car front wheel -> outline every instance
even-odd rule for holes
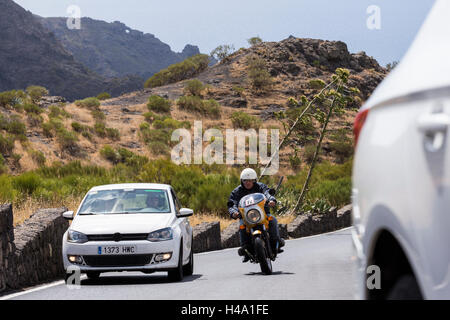
[[[170,280],[174,282],[178,282],[182,280],[183,278],[183,268],[182,259],[183,255],[182,240],[181,240],[179,256],[177,268],[168,271],[168,275],[169,279]]]
[[[194,268],[194,258],[192,244],[191,246],[190,252],[190,256],[189,263],[185,266],[183,267],[183,271],[184,275],[188,275],[189,276],[193,274]]]

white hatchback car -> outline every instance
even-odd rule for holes
[[[450,0],[437,0],[412,45],[401,62],[377,88],[357,116],[354,127],[356,146],[353,173],[353,218],[354,230],[352,236],[358,263],[358,297],[370,299],[450,299],[450,132]],[[378,288],[373,286],[376,280],[375,274],[378,269],[380,277]]]
[[[79,207],[77,213],[70,211],[63,213],[64,218],[74,220],[63,237],[63,253],[64,268],[70,271],[78,269],[81,273],[86,273],[89,278],[98,278],[101,272],[120,271],[141,271],[145,273],[151,273],[155,271],[168,271],[169,278],[175,281],[180,281],[184,275],[192,275],[194,266],[193,245],[193,232],[187,217],[193,215],[193,210],[181,207],[172,186],[160,184],[134,183],[98,186],[89,190]]]

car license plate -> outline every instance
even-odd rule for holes
[[[138,251],[137,250],[136,246],[99,246],[98,249],[98,254],[101,255],[119,255],[134,254]]]

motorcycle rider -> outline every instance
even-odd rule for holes
[[[257,181],[257,173],[252,168],[246,168],[241,173],[240,178],[241,184],[232,191],[228,203],[228,210],[231,218],[236,219],[240,218],[240,227],[239,231],[240,243],[240,248],[238,252],[239,256],[244,256],[243,262],[249,261],[250,259],[246,253],[246,250],[251,251],[250,240],[251,242],[250,235],[246,232],[238,207],[239,201],[246,195],[254,193],[261,193],[265,195],[267,199],[265,210],[269,218],[269,228],[268,232],[271,240],[272,249],[276,249],[277,241],[279,245],[278,254],[284,251],[280,248],[284,246],[284,239],[280,238],[279,233],[278,224],[276,218],[270,214],[270,210],[269,207],[273,207],[276,205],[276,201],[275,197],[269,194],[269,187],[262,183]]]

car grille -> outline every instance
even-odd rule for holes
[[[110,267],[133,266],[142,266],[150,263],[153,254],[146,254],[144,255],[87,255],[83,256],[84,261],[88,266],[95,267]]]
[[[146,240],[148,236],[148,233],[141,233],[137,234],[120,234],[120,240],[116,241],[115,236],[114,234],[94,235],[88,235],[88,241],[113,241],[120,242],[120,241],[141,240]]]

